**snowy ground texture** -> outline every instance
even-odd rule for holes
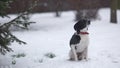
[[[99,11],[100,19],[98,20],[92,21],[89,29],[90,43],[89,47],[88,56],[89,60],[87,61],[68,61],[69,58],[68,55],[70,49],[69,45],[69,41],[73,33],[74,33],[73,26],[75,24],[74,19],[74,12],[71,11],[67,12],[63,12],[61,17],[60,18],[56,18],[53,13],[46,13],[38,14],[34,14],[31,19],[32,21],[36,21],[37,23],[30,26],[30,30],[26,31],[16,31],[12,33],[14,34],[22,40],[26,41],[27,43],[27,45],[20,45],[16,43],[12,43],[14,44],[11,46],[14,50],[14,52],[8,53],[4,56],[0,55],[0,68],[43,68],[120,68],[120,11],[118,11],[118,24],[113,24],[109,22],[110,9],[102,9]],[[56,57],[52,58],[46,57],[45,54],[47,53],[51,53],[55,54]],[[25,54],[25,57],[15,58],[16,57],[11,57],[11,55],[16,55],[18,54]],[[9,19],[5,20],[0,18],[1,21],[3,22],[9,20]],[[10,16],[14,18],[14,15],[12,15]],[[13,65],[12,63],[13,61]]]

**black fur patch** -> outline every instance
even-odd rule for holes
[[[71,39],[70,41],[70,45],[72,45],[80,43],[81,38],[79,37],[81,36],[79,36],[75,34],[74,34]]]

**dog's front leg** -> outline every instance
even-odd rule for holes
[[[75,49],[75,45],[71,45],[71,50],[74,56],[74,60],[77,61],[78,61],[78,59],[77,54]]]
[[[87,62],[88,58],[88,54],[87,56],[88,48],[84,48],[86,49],[84,50],[82,55],[82,59],[85,59]]]

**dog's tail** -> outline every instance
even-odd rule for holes
[[[73,60],[78,61],[77,53],[75,48],[77,47],[75,45],[71,45],[71,50],[73,53],[75,59]]]

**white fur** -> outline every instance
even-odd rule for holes
[[[89,38],[87,34],[85,35],[81,35],[79,34],[81,38],[80,43],[74,46],[77,46],[77,48],[76,52],[81,52],[85,50],[86,47],[87,49],[89,42]]]
[[[76,54],[75,46],[73,45],[71,45],[71,51],[70,52],[73,59],[74,57],[75,61],[78,61],[77,52]]]

